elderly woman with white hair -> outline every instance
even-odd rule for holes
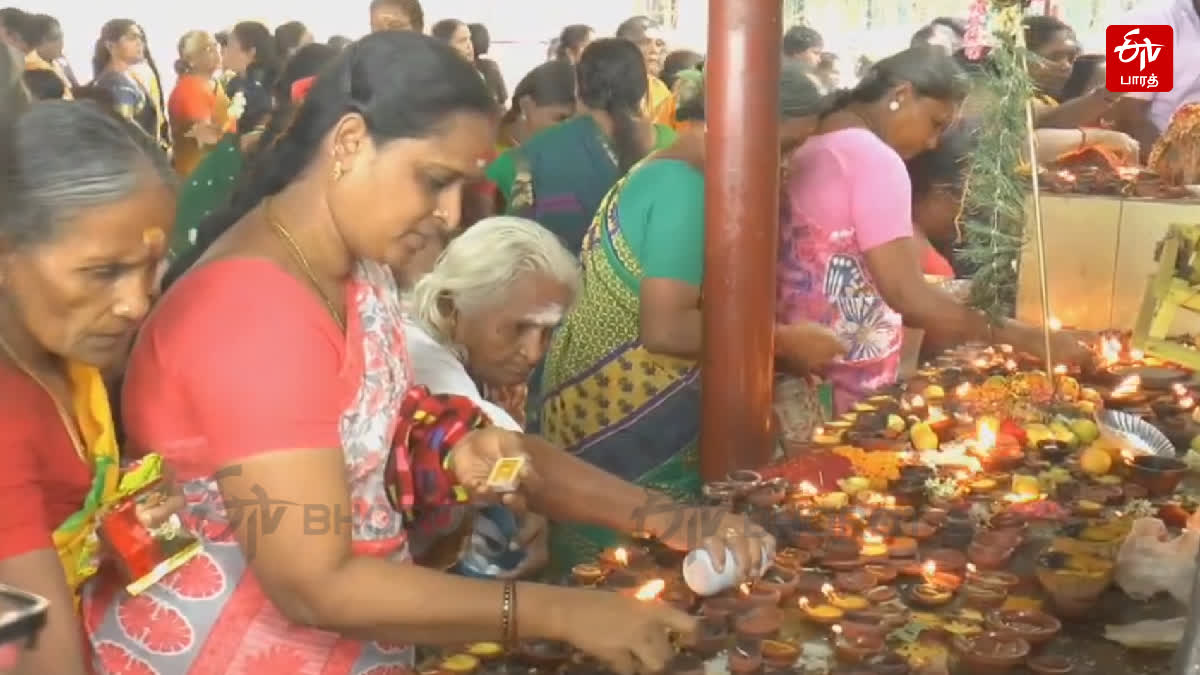
[[[512,391],[523,393],[526,382],[546,352],[551,334],[575,299],[581,281],[578,263],[553,233],[530,220],[513,217],[493,217],[473,225],[446,247],[429,273],[417,280],[409,298],[410,314],[404,329],[414,370],[414,382],[430,389],[433,393],[462,395],[475,401],[497,426],[520,432],[524,425],[524,395],[512,396]],[[485,509],[476,523],[474,538],[460,563],[459,572],[475,575],[517,577],[534,572],[547,562],[546,523],[542,517],[527,513],[518,533],[513,515],[501,506]]]

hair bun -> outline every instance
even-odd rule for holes
[[[174,63],[174,67],[175,71],[178,75],[182,75],[187,74],[190,69],[190,65],[185,59],[179,58]]]

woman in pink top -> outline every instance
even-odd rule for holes
[[[909,49],[876,63],[855,88],[839,94],[815,134],[790,159],[782,217],[777,309],[781,323],[811,320],[827,325],[847,344],[847,354],[827,370],[835,391],[835,409],[844,410],[854,401],[895,380],[899,361],[902,326],[908,323],[944,340],[1002,342],[1033,353],[1041,352],[1040,332],[1011,321],[989,322],[986,317],[924,281],[912,220],[912,192],[904,161],[936,146],[943,131],[954,119],[967,91],[967,78],[944,50],[924,46]],[[1068,361],[1087,357],[1077,336],[1059,334],[1055,358]]]
[[[469,532],[458,493],[486,496],[482,483],[500,456],[526,455],[532,470],[504,503],[526,502],[549,516],[631,531],[645,529],[677,547],[686,546],[688,528],[674,526],[676,517],[712,523],[721,538],[707,542],[716,560],[724,559],[726,542],[744,569],[757,568],[766,534],[723,512],[690,510],[603,472],[532,437],[477,425],[479,410],[462,397],[433,396],[413,386],[396,284],[384,263],[403,264],[421,245],[415,225],[441,209],[453,220],[464,180],[481,174],[477,158],[494,142],[495,102],[471,65],[446,45],[414,32],[371,34],[350,47],[321,73],[288,129],[265,145],[229,212],[210,218],[193,251],[202,258],[169,288],[144,325],[130,359],[123,394],[123,411],[131,449],[156,449],[172,464],[188,498],[185,521],[202,539],[204,552],[138,596],[129,596],[118,578],[99,578],[85,592],[83,615],[99,674],[399,675],[413,666],[412,644],[455,644],[528,638],[566,641],[624,673],[661,671],[674,654],[669,635],[692,633],[695,619],[657,603],[644,603],[616,594],[527,583],[468,579],[410,563],[427,536]]]

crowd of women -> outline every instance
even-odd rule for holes
[[[507,92],[479,27],[445,19],[427,36],[417,0],[374,0],[370,35],[349,44],[316,44],[304,25],[241,23],[222,36],[194,30],[179,38],[178,85],[165,102],[138,23],[113,19],[100,32],[92,84],[81,88],[61,61],[61,32],[52,18],[4,13],[2,68],[0,263],[0,443],[7,461],[0,489],[0,582],[38,593],[52,602],[48,625],[18,667],[29,673],[398,673],[413,665],[412,646],[540,638],[567,641],[622,673],[657,672],[696,624],[680,612],[617,595],[528,581],[546,569],[560,572],[638,530],[679,549],[701,545],[749,570],[772,544],[763,531],[697,499],[705,186],[704,75],[701,55],[670,53],[654,22],[635,16],[607,39],[582,24],[564,29],[551,57]],[[789,32],[778,83],[782,204],[779,233],[776,426],[787,449],[836,411],[896,379],[903,326],[920,327],[936,346],[982,340],[1040,353],[1041,331],[974,311],[926,280],[926,273],[949,275],[969,137],[970,69],[955,53],[953,22],[942,22],[908,49],[869,66],[853,89],[829,91],[833,75],[815,30]],[[202,543],[202,553],[135,596],[97,537],[96,522],[118,503],[122,466],[160,456],[168,469],[161,501],[137,511],[148,528],[185,525]],[[1091,83],[1073,100],[1040,78],[1046,119],[1089,126],[1119,102]],[[1072,46],[1068,28],[1046,32],[1031,20],[1030,45],[1045,52],[1039,78]],[[524,457],[519,490],[497,493],[484,480],[497,460]],[[1088,358],[1077,334],[1055,333],[1054,355],[1064,362]],[[698,543],[671,524],[690,517],[715,519],[714,535]],[[263,503],[287,503],[267,527],[228,505]],[[315,529],[305,524],[313,508],[348,516],[344,525]],[[1127,135],[1096,130],[1075,141],[1126,144]],[[644,518],[648,501],[679,504]]]

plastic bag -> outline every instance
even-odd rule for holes
[[[1135,521],[1117,556],[1115,578],[1117,584],[1130,596],[1136,599],[1148,599],[1160,592],[1166,592],[1183,604],[1189,604],[1195,574],[1197,552],[1200,548],[1200,521],[1196,513],[1189,520],[1184,532],[1176,538],[1170,538],[1165,524],[1159,519],[1145,518]]]

